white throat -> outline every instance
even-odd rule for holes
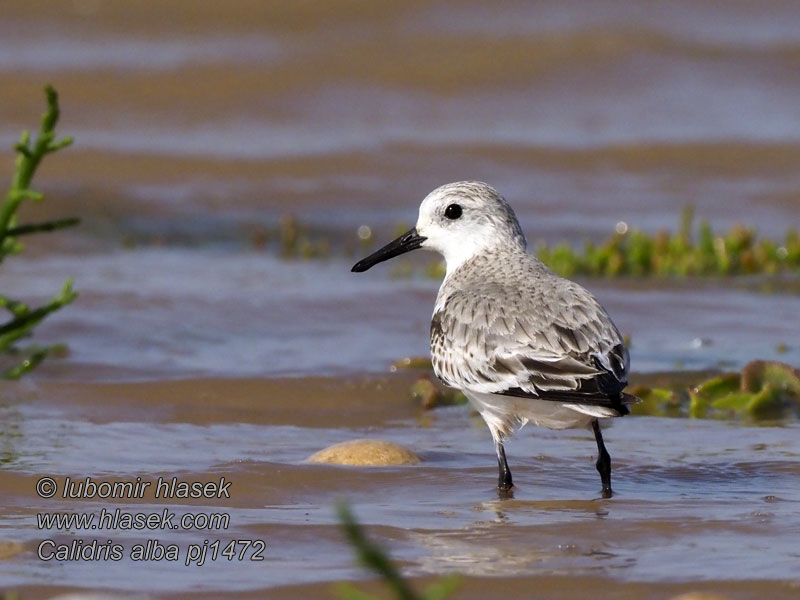
[[[449,278],[452,273],[465,263],[474,257],[478,253],[475,248],[468,244],[461,244],[449,248],[445,251],[441,252],[445,260],[446,268],[445,280]]]
[[[511,250],[517,250],[525,252],[524,246],[521,247],[513,241],[505,239],[505,243],[494,240],[494,243],[484,238],[466,238],[454,244],[452,239],[447,244],[436,246],[432,244],[427,248],[438,251],[445,259],[446,267],[445,281],[458,269],[463,265],[474,258],[483,254],[492,252],[501,247],[506,247]]]

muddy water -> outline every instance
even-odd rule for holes
[[[507,447],[517,483],[513,499],[498,499],[494,486],[496,470],[488,431],[461,406],[424,413],[406,397],[408,376],[398,375],[388,379],[192,380],[132,384],[26,383],[7,393],[2,409],[2,537],[23,543],[22,552],[0,562],[2,579],[39,597],[50,588],[109,588],[124,592],[148,591],[154,594],[236,592],[250,596],[281,585],[296,598],[310,592],[309,584],[362,577],[338,532],[332,505],[346,498],[374,536],[388,545],[409,575],[421,577],[452,572],[467,575],[466,597],[480,597],[491,584],[482,578],[499,576],[524,597],[541,582],[568,575],[574,590],[565,597],[580,597],[600,582],[623,597],[636,597],[635,582],[651,582],[649,598],[706,585],[743,597],[736,581],[750,582],[761,596],[796,598],[800,509],[799,427],[750,427],[722,422],[632,418],[615,424],[605,434],[615,462],[615,499],[599,500],[599,480],[593,466],[594,441],[588,432],[524,431]],[[106,531],[52,531],[37,529],[36,513],[50,511],[109,512],[160,512],[166,507],[180,518],[183,514],[230,515],[229,527],[208,530]],[[146,481],[157,487],[159,476],[167,480],[231,482],[230,498],[187,501],[158,499],[151,492],[138,499],[63,499],[67,476],[74,481]],[[349,439],[375,435],[411,446],[423,460],[418,466],[359,469],[306,464],[304,460],[319,447]],[[98,539],[119,544],[126,552],[150,539],[179,548],[179,561],[78,561],[56,564],[36,558],[37,547],[48,538],[59,544]],[[184,564],[191,546],[219,540],[264,540],[263,561],[210,559],[200,566]],[[60,493],[52,500],[39,499],[31,492],[43,474],[56,480]]]
[[[93,380],[183,377],[201,375],[240,376],[295,375],[344,375],[362,372],[383,372],[400,356],[427,355],[429,321],[439,282],[428,278],[392,278],[390,269],[378,269],[363,276],[350,273],[351,262],[341,258],[324,261],[283,261],[260,253],[151,248],[75,257],[53,256],[9,261],[0,280],[20,296],[43,299],[62,284],[64,273],[74,273],[81,295],[77,302],[41,328],[41,338],[70,341],[70,355],[43,365],[37,377],[71,379],[78,373]],[[789,293],[765,293],[756,280],[727,284],[723,291],[720,282],[585,281],[615,318],[619,327],[630,339],[634,371],[668,371],[677,368],[705,369],[737,367],[756,357],[800,363],[797,321],[798,295]]]
[[[614,461],[617,498],[599,501],[592,440],[586,432],[524,431],[508,448],[518,487],[514,499],[498,501],[489,433],[461,407],[421,413],[406,397],[407,375],[386,376],[387,365],[399,357],[427,353],[427,326],[438,282],[382,268],[358,278],[347,271],[355,258],[414,218],[420,197],[440,183],[469,177],[490,181],[507,194],[531,242],[600,240],[620,221],[650,231],[675,227],[686,203],[719,229],[741,222],[775,238],[800,225],[799,7],[792,3],[513,2],[500,11],[487,2],[340,3],[186,2],[7,2],[0,26],[0,142],[7,147],[40,114],[42,83],[52,81],[62,94],[63,132],[76,136],[76,147],[47,158],[37,181],[48,200],[25,209],[26,220],[81,215],[81,228],[29,241],[26,254],[1,265],[2,291],[27,301],[44,300],[71,275],[81,298],[39,328],[35,341],[69,341],[69,353],[0,392],[0,586],[40,598],[68,588],[207,597],[330,597],[330,581],[364,578],[334,526],[333,503],[347,497],[372,534],[387,544],[408,574],[422,580],[453,571],[464,575],[463,597],[491,597],[501,584],[510,597],[644,597],[664,598],[691,589],[719,591],[731,597],[797,597],[800,566],[798,424],[767,427],[631,417],[613,425],[606,435]],[[758,357],[800,364],[797,282],[756,279],[692,281],[587,281],[631,341],[635,373],[737,367]],[[162,511],[231,514],[226,530],[101,531],[127,551],[124,560],[59,562],[36,558],[39,542],[100,539],[95,531],[37,529],[36,514],[45,511]],[[233,482],[229,499],[41,499],[34,486],[43,476],[83,481],[166,480]],[[303,459],[327,444],[368,435],[407,444],[424,459],[418,466],[361,470],[307,465]],[[326,260],[280,260],[271,234],[288,212],[332,245]],[[207,560],[203,566],[182,566],[189,548],[206,540],[264,540],[263,561]],[[180,562],[133,563],[127,553],[133,545],[155,539],[180,547]],[[365,224],[374,238],[362,246],[354,233]],[[2,181],[10,175],[11,155],[0,163]]]

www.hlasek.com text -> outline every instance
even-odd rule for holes
[[[173,511],[168,508],[147,512],[108,507],[96,512],[68,512],[54,511],[37,513],[37,527],[41,530],[54,532],[56,538],[61,538],[69,531],[70,537],[66,539],[44,539],[37,545],[37,557],[44,562],[101,561],[119,561],[127,558],[133,562],[166,561],[182,561],[186,565],[200,566],[210,561],[263,561],[266,544],[262,539],[246,540],[203,539],[202,543],[193,543],[185,546],[158,539],[149,539],[123,543],[109,539],[84,539],[71,536],[89,531],[159,531],[188,530],[203,531],[226,530],[230,527],[230,514],[225,512]],[[94,499],[195,499],[230,498],[231,483],[223,477],[212,481],[182,481],[175,477],[167,478],[159,477],[157,481],[143,481],[141,477],[125,481],[101,481],[90,478],[74,479],[66,477],[62,484],[52,477],[45,476],[36,481],[36,493],[40,498],[73,500]]]
[[[39,529],[54,530],[191,530],[205,530],[228,529],[230,522],[230,513],[195,513],[187,512],[179,517],[167,508],[154,512],[129,512],[118,509],[109,510],[103,507],[99,514],[66,512],[37,513],[37,525]]]

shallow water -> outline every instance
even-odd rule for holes
[[[237,2],[235,8],[204,0],[127,3],[6,1],[0,31],[0,145],[9,146],[42,110],[41,86],[51,80],[62,94],[62,133],[76,136],[75,147],[47,158],[36,180],[47,201],[24,208],[25,220],[81,215],[82,227],[28,240],[26,253],[1,265],[2,292],[32,302],[45,299],[70,275],[81,297],[41,326],[32,342],[68,341],[69,353],[45,363],[27,380],[0,390],[0,541],[23,541],[24,551],[0,560],[0,588],[21,588],[25,599],[78,588],[165,596],[331,597],[331,581],[365,578],[336,529],[333,504],[347,497],[371,534],[386,543],[407,574],[426,581],[442,573],[463,573],[461,597],[490,598],[501,583],[508,597],[551,597],[666,598],[690,589],[719,591],[733,598],[797,598],[800,469],[797,423],[777,427],[633,417],[616,422],[605,435],[615,464],[615,499],[601,500],[589,433],[524,430],[507,449],[518,487],[513,500],[497,500],[493,454],[487,430],[462,407],[422,413],[407,398],[407,373],[385,378],[389,364],[403,356],[426,355],[428,322],[438,282],[383,266],[357,277],[349,265],[404,224],[412,224],[420,199],[436,185],[465,178],[488,180],[508,196],[531,243],[600,240],[620,221],[650,232],[677,227],[681,208],[689,203],[719,231],[740,222],[776,239],[800,223],[800,108],[799,104],[800,6],[789,2],[513,2],[500,11],[486,2],[324,3]],[[633,373],[738,367],[755,358],[800,364],[797,277],[785,279],[585,280],[630,339]],[[265,540],[264,562],[209,561],[201,568],[163,562],[44,563],[36,558],[36,512],[115,508],[155,511],[163,509],[231,513],[228,531],[158,531],[158,539],[186,548],[209,538]],[[34,495],[35,482],[45,476],[111,480],[172,478],[233,481],[231,499],[223,502],[44,500]],[[419,466],[359,470],[304,464],[305,457],[329,444],[357,437],[381,437],[409,446],[424,458]],[[333,246],[328,260],[279,260],[269,236],[289,213]],[[129,547],[152,533],[114,531],[105,536]],[[369,244],[359,244],[355,231],[364,224],[374,232]],[[0,162],[0,181],[11,175],[11,155]],[[96,536],[62,531],[59,541]]]
[[[633,417],[614,423],[605,435],[614,463],[614,499],[599,500],[599,480],[593,465],[594,442],[589,432],[522,431],[507,447],[516,485],[513,499],[500,500],[494,487],[496,468],[489,432],[464,406],[424,412],[406,397],[408,375],[387,379],[250,381],[196,380],[134,384],[20,384],[2,405],[2,488],[6,490],[0,516],[0,538],[22,541],[27,552],[0,562],[0,575],[9,585],[102,588],[111,580],[119,591],[179,592],[244,591],[362,577],[337,528],[332,506],[345,498],[373,536],[387,545],[410,577],[456,572],[469,577],[523,577],[532,581],[548,576],[599,577],[613,585],[646,581],[675,583],[760,580],[763,592],[777,598],[797,578],[800,489],[798,426],[752,427],[734,423]],[[192,481],[230,480],[230,499],[193,501],[157,500],[150,494],[139,500],[35,498],[30,492],[41,475],[53,476],[63,490],[64,480],[132,481],[138,476],[156,486],[158,477]],[[122,531],[51,533],[36,528],[36,513],[44,511],[102,511],[161,512],[166,506],[180,517],[185,511],[231,515],[228,529],[207,531]],[[128,549],[149,539],[180,546],[180,562],[82,561],[57,565],[31,557],[41,540],[50,538],[62,543],[74,538],[112,540]],[[360,468],[305,464],[304,460],[317,449],[339,441],[375,435],[411,446],[423,460],[417,466]],[[201,567],[182,564],[189,546],[206,540],[260,539],[265,541],[264,562],[210,560]]]
[[[125,250],[81,257],[45,256],[30,260],[24,257],[4,265],[0,281],[23,297],[44,299],[62,284],[63,273],[73,274],[81,298],[39,329],[42,339],[69,340],[70,355],[42,365],[36,377],[74,379],[76,372],[91,380],[169,378],[203,375],[235,376],[344,375],[365,372],[384,372],[400,356],[427,356],[429,321],[439,282],[430,278],[393,278],[391,268],[378,268],[364,275],[351,274],[347,259],[320,261],[284,261],[253,251],[221,251],[173,248]],[[636,373],[681,369],[737,368],[756,357],[800,364],[800,347],[796,322],[798,296],[790,293],[763,293],[756,280],[734,284],[724,281],[584,281],[611,313],[621,331],[631,339],[632,368]]]

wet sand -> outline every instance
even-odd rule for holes
[[[7,390],[2,408],[1,539],[22,542],[24,551],[0,562],[0,577],[26,597],[47,597],[57,589],[111,589],[123,593],[147,592],[162,597],[223,593],[236,597],[327,597],[330,582],[365,578],[336,524],[333,504],[346,499],[372,536],[389,548],[406,574],[418,580],[445,573],[464,573],[463,597],[478,597],[499,585],[520,597],[529,586],[540,597],[551,597],[549,590],[563,588],[561,597],[576,598],[601,585],[611,597],[631,598],[648,588],[650,597],[665,598],[686,589],[712,589],[738,599],[757,595],[781,598],[795,597],[800,476],[798,426],[755,427],[729,422],[632,417],[614,422],[605,435],[613,459],[615,498],[602,501],[593,462],[594,444],[590,432],[523,429],[507,447],[517,486],[512,499],[499,499],[494,488],[496,468],[488,429],[462,405],[423,412],[408,396],[410,372],[390,376],[352,379],[222,380],[216,379],[124,384],[19,383]],[[230,527],[216,530],[100,531],[49,532],[37,529],[36,513],[52,511],[100,512],[108,511],[230,514]],[[131,481],[139,477],[156,487],[159,480],[230,481],[230,499],[157,499],[149,492],[139,499],[40,499],[33,492],[42,476],[53,477],[62,491],[65,481]],[[151,538],[180,547],[180,562],[82,561],[56,565],[36,559],[37,546],[45,538],[68,544],[74,539],[112,541],[128,549]],[[389,439],[409,447],[423,459],[419,465],[366,468],[308,464],[304,459],[329,444],[362,437]],[[255,539],[265,541],[264,562],[210,560],[201,567],[183,565],[188,546],[207,540]]]

